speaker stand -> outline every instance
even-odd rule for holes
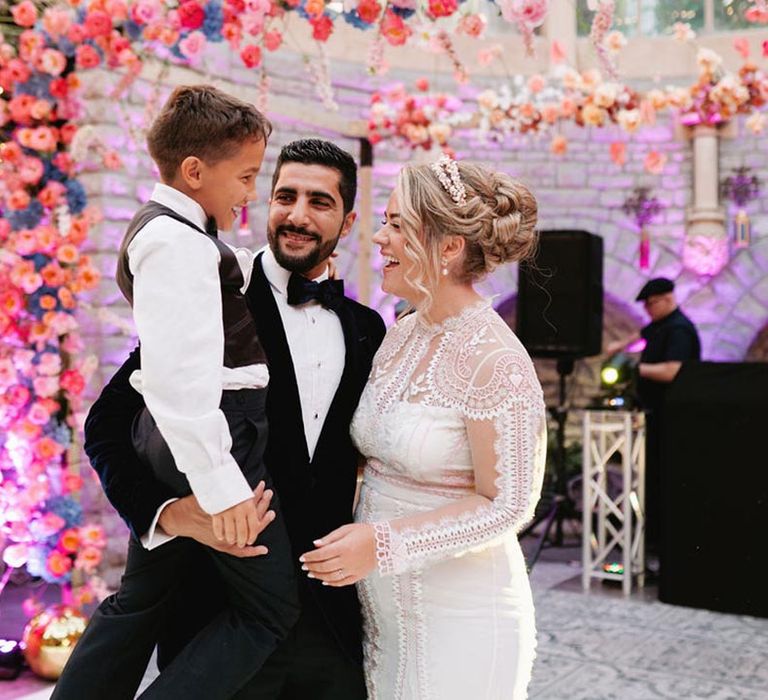
[[[556,439],[555,477],[553,486],[550,491],[551,504],[548,510],[537,517],[520,533],[519,540],[528,535],[542,523],[545,523],[528,562],[529,573],[537,561],[554,525],[554,536],[550,541],[553,546],[563,546],[563,524],[566,519],[580,520],[574,503],[567,493],[566,457],[565,442],[565,428],[568,411],[566,401],[566,377],[574,372],[574,358],[561,358],[556,361],[559,380],[559,388],[558,405],[549,410],[557,424]]]

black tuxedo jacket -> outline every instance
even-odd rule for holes
[[[349,425],[370,370],[373,357],[385,334],[385,324],[376,312],[348,298],[336,311],[342,326],[346,347],[345,364],[340,384],[330,407],[312,459],[308,456],[297,384],[289,347],[277,306],[259,257],[255,261],[253,273],[246,295],[255,319],[259,337],[268,358],[270,373],[267,407],[269,437],[265,460],[274,482],[297,562],[299,554],[313,549],[313,540],[352,520],[352,507],[356,484],[358,456],[349,436]],[[129,375],[140,366],[138,347],[109,382],[91,409],[85,424],[85,450],[100,479],[107,497],[137,538],[147,531],[159,507],[172,496],[166,487],[155,479],[150,469],[139,461],[132,447],[130,429],[134,416],[144,406],[143,399],[129,384]],[[301,574],[302,605],[324,620],[345,652],[357,663],[361,658],[361,625],[359,604],[354,587],[335,588],[323,586]]]

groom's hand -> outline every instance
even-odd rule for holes
[[[236,544],[230,545],[217,539],[213,533],[212,516],[203,511],[194,496],[190,495],[174,502],[165,507],[160,516],[158,525],[169,535],[187,537],[191,538],[205,545],[240,558],[260,556],[268,553],[268,549],[261,545],[248,545],[240,547]],[[256,531],[258,535],[274,520],[275,514],[269,507],[273,494],[261,481],[254,491],[254,500],[256,504]]]

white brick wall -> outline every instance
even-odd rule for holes
[[[459,158],[489,163],[523,179],[538,194],[541,228],[579,228],[600,234],[605,240],[605,291],[612,304],[605,334],[611,338],[642,321],[642,313],[633,300],[646,278],[662,275],[677,279],[681,305],[699,327],[706,359],[737,361],[743,359],[752,341],[768,321],[768,141],[746,133],[741,122],[738,137],[720,142],[721,178],[740,165],[751,166],[763,182],[764,195],[748,207],[753,224],[754,245],[733,254],[729,264],[716,278],[698,277],[681,266],[685,211],[692,194],[692,166],[690,142],[676,139],[672,121],[662,118],[654,128],[636,134],[627,141],[627,164],[620,169],[611,162],[607,149],[611,141],[627,139],[617,128],[590,131],[570,126],[563,130],[570,142],[567,156],[558,158],[549,154],[549,137],[520,139],[504,145],[481,143],[470,134],[461,134],[453,144]],[[138,82],[120,102],[104,98],[106,75],[95,74],[87,102],[88,118],[121,154],[126,167],[119,172],[89,172],[82,177],[92,202],[100,204],[105,219],[92,233],[89,248],[105,278],[88,300],[95,306],[107,308],[126,319],[131,316],[114,283],[115,254],[126,225],[139,203],[148,197],[154,176],[142,143],[131,138],[129,124],[138,125],[156,88],[147,81]],[[252,212],[252,235],[237,240],[240,245],[260,246],[265,242],[264,223],[272,167],[281,145],[297,137],[318,135],[333,139],[357,157],[358,141],[328,132],[319,134],[303,126],[301,119],[324,108],[310,95],[312,87],[299,57],[270,57],[271,92],[306,100],[299,113],[277,118],[258,186],[262,199]],[[80,313],[86,349],[99,355],[102,363],[89,389],[96,394],[135,342],[113,326]],[[651,228],[651,269],[642,273],[637,266],[639,235],[620,207],[632,188],[641,185],[651,186],[666,208]],[[339,119],[364,119],[369,93],[375,86],[363,75],[360,64],[334,63]],[[374,199],[375,227],[380,219],[398,168],[411,156],[408,152],[384,143],[375,148]],[[222,51],[206,64],[212,74],[224,77],[215,83],[253,100],[257,76]],[[121,563],[125,529],[98,496],[98,488],[91,488],[93,509],[103,511],[114,540],[108,559],[113,566]],[[515,293],[516,269],[511,265],[481,284],[485,293],[499,295],[499,301]],[[354,291],[355,279],[354,235],[346,241],[338,265]],[[642,161],[651,149],[667,153],[668,163],[661,177],[643,172]],[[392,319],[392,301],[375,294],[374,301],[387,319]],[[387,76],[385,83],[399,78],[411,83],[418,73]],[[582,371],[586,382],[594,382],[594,367]],[[195,81],[212,79],[198,72]],[[163,100],[170,88],[161,88]],[[116,583],[115,569],[109,577]]]

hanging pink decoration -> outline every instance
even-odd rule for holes
[[[646,226],[661,212],[663,206],[657,198],[650,195],[650,187],[637,187],[625,201],[622,206],[623,211],[632,217],[640,233],[639,252],[639,269],[644,270],[648,269],[650,261],[650,236]]]

